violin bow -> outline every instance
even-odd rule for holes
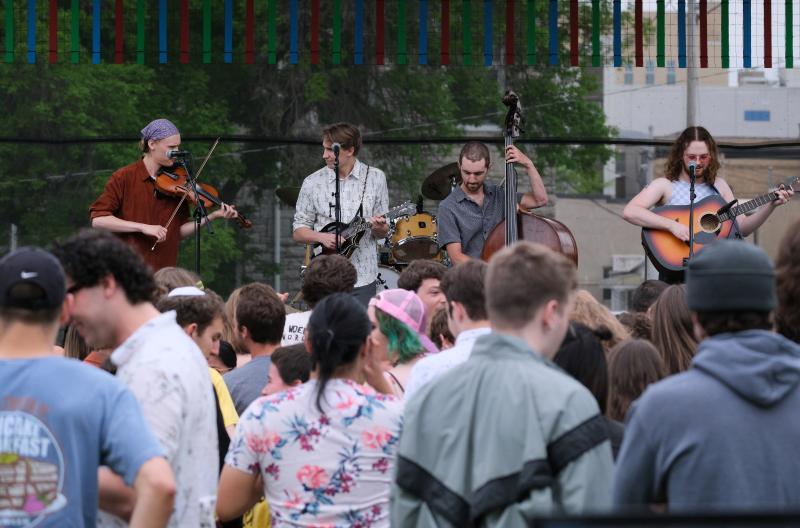
[[[196,171],[195,179],[199,178],[203,170],[220,141],[220,137],[218,137],[213,144],[209,150],[197,172]],[[186,193],[181,198],[175,209],[174,209],[165,226],[163,226],[167,229],[176,215],[178,211],[183,204],[186,198]],[[153,251],[158,243],[158,241],[156,241],[151,248],[151,251]]]

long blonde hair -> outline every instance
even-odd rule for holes
[[[592,294],[584,289],[579,289],[575,295],[575,304],[569,320],[576,322],[581,323],[593,330],[598,330],[604,327],[610,332],[612,338],[602,341],[603,349],[607,355],[616,344],[629,338],[630,334],[623,324],[618,321],[611,311],[594,298]]]

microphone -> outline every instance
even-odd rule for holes
[[[189,151],[183,150],[169,150],[166,152],[166,156],[171,159],[180,158],[190,157],[191,153]]]
[[[691,160],[688,165],[688,169],[690,177],[694,178],[697,164],[695,160]]]
[[[336,157],[337,156],[338,157],[341,147],[342,146],[338,143],[333,143],[332,145],[332,149]]]

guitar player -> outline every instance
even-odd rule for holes
[[[293,237],[295,241],[306,244],[320,244],[329,249],[334,249],[336,244],[335,234],[320,232],[321,228],[335,220],[335,204],[334,145],[339,144],[339,166],[341,221],[347,223],[357,214],[370,220],[372,227],[363,237],[350,259],[357,272],[357,280],[352,294],[366,306],[371,298],[376,294],[376,279],[378,271],[377,241],[388,234],[389,224],[380,214],[388,210],[388,190],[385,174],[381,170],[363,163],[357,157],[361,144],[361,135],[356,127],[347,123],[336,123],[322,130],[323,159],[326,166],[304,178],[297,202],[293,225]]]
[[[727,203],[735,199],[730,186],[721,178],[717,176],[720,165],[720,156],[716,143],[710,133],[704,127],[689,127],[683,131],[673,144],[665,166],[665,177],[656,178],[628,203],[623,212],[623,216],[628,222],[641,227],[668,231],[678,239],[688,243],[689,239],[689,231],[688,226],[653,213],[650,209],[656,206],[689,206],[689,195],[690,178],[688,173],[690,163],[694,161],[696,168],[695,203],[707,197],[717,194]],[[789,187],[785,188],[781,187],[777,192],[778,198],[759,209],[751,215],[739,215],[736,219],[735,233],[737,228],[740,237],[746,237],[759,227],[772,213],[776,207],[787,202],[795,192]],[[670,273],[661,273],[659,278],[670,283],[683,282],[683,271]]]

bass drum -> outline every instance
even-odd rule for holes
[[[378,272],[376,281],[377,283],[377,292],[379,293],[382,291],[397,288],[398,281],[400,273],[393,267],[382,265],[378,265]]]
[[[441,253],[438,247],[436,218],[425,211],[411,216],[402,217],[397,220],[392,234],[391,241],[392,254],[396,262],[405,263],[422,259],[441,260]]]

